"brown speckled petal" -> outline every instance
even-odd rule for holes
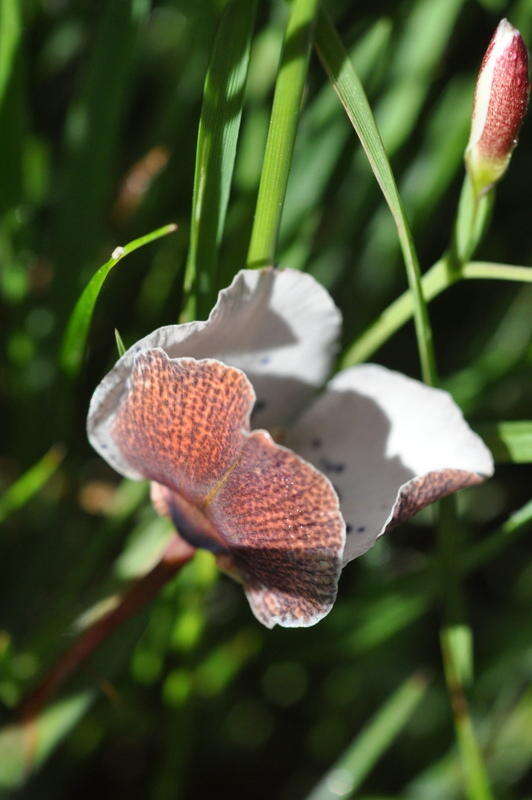
[[[217,495],[208,511],[209,516],[218,527],[224,530],[231,542],[231,556],[244,584],[252,609],[259,620],[269,627],[279,624],[285,627],[309,626],[315,623],[329,612],[335,600],[345,538],[345,527],[340,511],[337,497],[329,481],[318,471],[291,451],[275,443],[265,431],[255,431],[247,438],[240,460]]]
[[[459,489],[479,483],[494,472],[491,455],[479,437],[469,428],[460,411],[448,393],[428,387],[403,375],[375,365],[363,365],[340,372],[329,384],[326,391],[303,416],[289,436],[287,444],[327,474],[338,493],[346,527],[345,563],[367,551],[380,535],[395,525],[406,520],[428,504]]]
[[[127,391],[110,426],[110,436],[130,468],[130,477],[141,476],[183,492],[191,502],[201,501],[235,461],[242,447],[242,429],[248,428],[250,411],[254,402],[253,390],[244,373],[213,360],[196,361],[192,359],[170,360],[162,350],[151,350],[137,356]]]
[[[253,388],[242,371],[213,360],[169,359],[160,348],[139,353],[117,409],[107,422],[105,450],[99,437],[95,445],[106,459],[111,451],[114,463],[121,462],[123,474],[152,480],[152,498],[157,512],[171,517],[181,536],[194,546],[203,546],[214,552],[240,576],[254,613],[265,625],[305,626],[315,623],[329,611],[335,599],[345,538],[345,528],[335,493],[327,478],[292,452],[276,444],[265,431],[249,432],[249,415],[254,402]]]

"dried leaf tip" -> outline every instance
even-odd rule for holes
[[[519,131],[527,110],[529,91],[528,66],[528,53],[521,34],[504,18],[499,24],[486,51],[478,74],[474,100],[470,138],[465,153],[466,166],[478,195],[488,191],[502,176],[506,170],[513,150],[517,142]]]

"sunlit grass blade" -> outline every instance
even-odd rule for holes
[[[280,244],[284,251],[293,238],[297,241],[297,250],[308,250],[312,242],[312,235],[302,223],[307,218],[312,216],[319,218],[317,214],[323,194],[337,164],[350,133],[349,128],[339,110],[337,99],[330,85],[326,84],[316,97],[309,103],[301,118],[287,189],[286,202],[281,223]],[[370,27],[357,41],[350,53],[361,79],[371,81],[379,70],[390,41],[392,28],[390,19],[382,18]],[[300,266],[283,253],[280,260],[283,266]]]
[[[143,246],[173,232],[178,228],[175,224],[169,224],[130,242],[123,247],[119,247],[114,250],[111,258],[98,269],[85,288],[77,302],[72,313],[65,332],[61,349],[60,362],[62,369],[71,376],[75,375],[80,369],[94,309],[101,289],[110,271],[126,256]]]
[[[431,112],[420,144],[400,178],[399,189],[413,230],[423,238],[430,229],[430,222],[439,207],[457,174],[463,171],[463,151],[470,123],[470,84],[460,77],[448,83]],[[377,300],[389,296],[397,284],[397,263],[400,251],[395,228],[387,207],[383,203],[376,213],[367,221],[363,237],[367,242],[357,257],[352,281],[353,289],[359,292],[364,291]],[[375,272],[375,264],[386,264],[386,271]],[[380,124],[378,109],[376,109],[376,118]],[[355,314],[352,322],[359,324]]]
[[[411,677],[389,698],[356,738],[345,752],[308,796],[306,800],[332,800],[352,797],[372,768],[401,732],[424,696],[427,686],[427,679],[421,674],[417,673]]]
[[[2,103],[6,87],[10,79],[12,69],[15,57],[20,40],[22,27],[21,22],[21,10],[19,0],[1,0],[0,5],[0,107]]]
[[[532,421],[501,421],[476,425],[475,430],[483,439],[492,452],[496,463],[532,463]]]
[[[88,267],[97,252],[107,211],[110,204],[120,132],[130,95],[132,70],[138,55],[139,34],[150,12],[151,3],[147,0],[122,0],[121,2],[104,4],[99,15],[97,32],[80,88],[69,108],[65,123],[64,150],[62,161],[63,178],[60,183],[51,244],[60,278],[58,299],[66,304],[71,302],[85,277],[83,270]]]
[[[10,514],[22,507],[39,491],[55,472],[64,457],[64,449],[59,446],[54,446],[37,462],[0,495],[0,522],[4,521]]]
[[[380,132],[384,141],[387,153],[395,153],[405,142],[413,132],[436,72],[440,68],[442,57],[452,35],[454,26],[462,6],[465,4],[464,0],[417,0],[409,9],[390,68],[391,82],[389,89],[376,105],[376,115]]]
[[[513,513],[502,525],[479,542],[466,551],[461,568],[465,574],[479,568],[502,552],[508,545],[513,542],[517,534],[527,531],[532,525],[532,499],[524,506]]]
[[[401,22],[394,30],[388,54],[390,61],[385,73],[381,92],[372,105],[379,130],[389,159],[393,158],[411,136],[417,138],[424,125],[419,120],[420,113],[429,96],[436,74],[441,68],[446,47],[450,44],[454,26],[465,0],[414,0],[407,15],[400,14]],[[364,242],[368,236],[367,224],[380,234],[381,230],[373,213],[378,199],[375,195],[372,178],[366,166],[364,153],[359,153],[355,158],[347,180],[341,185],[335,210],[334,238],[330,245],[334,251],[340,241],[358,234]],[[359,291],[364,290],[367,297],[381,297],[396,275],[396,261],[386,261],[386,253],[379,252],[378,258],[387,264],[387,270],[374,271],[374,240],[364,247],[357,260],[358,268],[355,276],[348,276],[347,285]],[[430,187],[442,179],[437,166],[429,164],[423,172],[428,176],[418,174],[415,183],[415,191],[405,194],[402,186],[400,194],[408,211],[409,221],[414,229],[417,202],[430,213],[430,204],[426,203],[425,196]],[[435,148],[435,159],[442,160],[453,146],[454,135],[452,130],[464,115],[464,106],[457,104],[448,120],[448,127]],[[379,223],[385,218],[389,241],[397,237],[394,229],[391,234],[387,210],[378,214]],[[416,148],[409,171],[414,171],[419,163],[424,163],[423,153]],[[430,128],[438,112],[435,108],[426,118]],[[353,316],[353,322],[357,327],[360,322],[360,308]],[[464,130],[461,143],[461,162],[467,134]],[[362,80],[367,92],[372,84]],[[346,308],[346,322],[350,324],[350,313]],[[469,115],[470,105],[468,96],[466,107]],[[354,64],[356,70],[361,78],[358,66]]]
[[[117,350],[119,357],[122,357],[126,351],[126,348],[123,341],[118,329],[115,328],[114,332],[116,345],[117,346]]]
[[[414,298],[414,318],[423,378],[428,384],[436,384],[437,378],[431,329],[422,289],[419,265],[410,229],[389,161],[364,90],[341,41],[326,14],[320,13],[317,27],[316,42],[321,59],[336,92],[361,142],[376,179],[388,204],[396,225],[405,263],[410,289]]]
[[[251,237],[247,261],[249,267],[255,268],[274,263],[283,207],[285,199],[297,128],[308,69],[309,56],[314,34],[314,24],[319,0],[293,0],[286,28],[281,59],[276,84]]]
[[[50,753],[79,720],[91,703],[96,693],[92,688],[72,694],[53,703],[40,717],[36,728],[33,732],[21,721],[14,722],[0,730],[0,797],[5,796],[3,792],[10,792],[23,785],[33,770],[44,762]]]
[[[441,646],[445,676],[452,707],[457,740],[460,750],[466,795],[471,800],[491,800],[492,795],[481,749],[480,749],[463,688],[464,671],[469,675],[470,649],[470,634],[465,626],[446,626],[441,629]]]
[[[187,301],[185,316],[190,319],[207,312],[216,287],[218,252],[223,232],[235,160],[249,60],[250,47],[256,12],[256,0],[232,0],[225,9],[218,29],[204,86],[203,102],[198,132],[189,248],[184,285]]]

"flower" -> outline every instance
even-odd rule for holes
[[[428,504],[459,489],[478,483],[494,472],[491,455],[479,437],[471,431],[449,394],[377,365],[354,366],[336,374],[320,395],[316,395],[332,369],[342,318],[328,293],[310,275],[288,269],[240,270],[229,287],[221,291],[208,320],[159,328],[132,346],[103,379],[93,394],[88,415],[88,436],[93,446],[118,473],[135,480],[150,479],[155,509],[171,517],[181,536],[194,546],[204,546],[215,553],[221,566],[241,581],[255,616],[267,626],[310,626],[326,615],[334,603],[341,567],[369,549],[378,537]],[[268,429],[284,442],[280,445],[264,430],[249,431],[251,409],[254,428]]]
[[[471,132],[465,155],[466,165],[478,194],[482,194],[501,178],[508,166],[527,109],[529,90],[527,49],[519,32],[504,18],[499,24],[484,56],[478,76],[474,100]]]

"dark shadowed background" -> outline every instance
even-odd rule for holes
[[[191,207],[196,140],[205,74],[224,1],[74,0],[0,2],[0,299],[2,354],[0,369],[0,487],[7,487],[55,445],[63,446],[66,458],[42,488],[5,518],[0,535],[0,710],[4,718],[68,641],[73,621],[102,596],[148,567],[168,529],[147,504],[146,486],[124,483],[96,456],[86,440],[84,421],[92,389],[116,357],[115,327],[127,345],[159,325],[176,321],[180,313]],[[167,586],[150,610],[124,628],[68,687],[55,721],[59,743],[53,755],[17,796],[33,798],[154,798],[199,797],[304,798],[382,704],[407,678],[420,670],[431,682],[409,720],[364,780],[355,797],[368,799],[449,800],[462,797],[451,715],[443,681],[438,638],[440,610],[432,516],[429,511],[392,533],[344,572],[334,612],[314,629],[267,631],[254,620],[237,584],[218,574],[210,556],[204,552]],[[405,0],[401,2],[328,0],[327,5],[369,94],[412,224],[424,270],[446,248],[461,186],[475,72],[497,22],[504,15],[532,42],[532,0]],[[407,285],[394,227],[353,132],[314,52],[284,211],[278,263],[309,271],[331,291],[345,317],[344,344],[350,343]],[[469,695],[497,797],[512,800],[532,797],[532,550],[525,529],[465,580],[465,615],[475,635],[475,674]],[[532,344],[532,286],[472,280],[453,287],[430,305],[442,380],[472,422],[525,419],[531,416]],[[219,263],[220,287],[245,263],[286,11],[283,1],[260,1],[227,221]],[[497,191],[492,224],[476,258],[528,266],[532,257],[532,124],[526,122],[509,170]],[[58,369],[58,349],[72,307],[90,276],[116,246],[174,220],[180,230],[121,261],[100,294],[80,376],[70,380]],[[532,471],[527,465],[501,464],[493,480],[460,496],[464,550],[488,536],[529,499]],[[372,358],[418,378],[419,370],[413,325],[407,324]]]

